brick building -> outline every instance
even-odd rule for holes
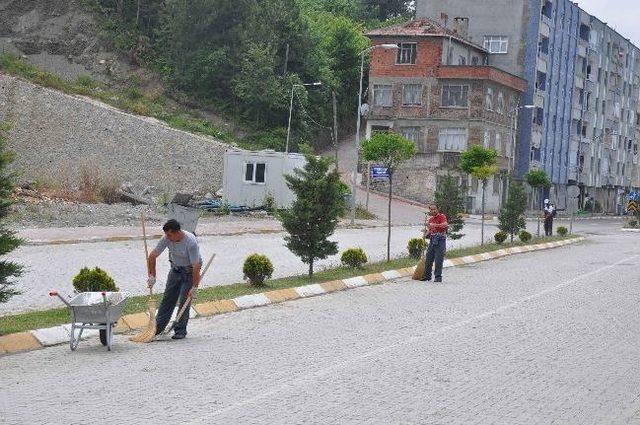
[[[506,194],[507,176],[513,168],[515,130],[516,116],[521,97],[527,86],[526,81],[489,65],[488,51],[464,38],[469,20],[461,19],[456,21],[456,29],[448,29],[431,19],[420,19],[399,25],[368,32],[372,45],[397,44],[398,50],[379,48],[373,49],[369,77],[369,111],[366,130],[367,138],[375,131],[396,131],[417,144],[418,155],[396,172],[396,190],[399,195],[425,202],[432,201],[439,177],[450,173],[459,176],[461,183],[468,186],[468,210],[475,212],[480,209],[481,184],[455,170],[461,152],[476,144],[497,149],[500,174],[488,182],[486,193],[487,211],[498,211]]]

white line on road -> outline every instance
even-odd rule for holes
[[[352,365],[359,365],[361,361],[406,345],[461,327],[471,323],[491,317],[530,301],[560,290],[581,280],[598,274],[624,263],[639,258],[640,255],[634,255],[612,264],[578,276],[558,285],[528,296],[475,316],[438,329],[425,335],[412,337],[362,354],[309,373],[304,373],[279,385],[252,397],[238,402],[227,407],[210,413],[202,417],[192,419],[191,424],[209,422],[211,418],[233,411],[278,393],[289,387],[294,387],[306,381],[312,381],[339,369],[346,368]]]

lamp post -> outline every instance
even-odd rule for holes
[[[355,225],[356,209],[357,179],[360,145],[361,112],[362,106],[363,79],[364,75],[364,56],[377,48],[390,49],[397,49],[399,48],[397,44],[381,44],[379,45],[374,45],[360,52],[361,62],[358,100],[358,104],[356,126],[355,149],[355,159],[352,178],[352,198],[351,225]]]
[[[320,82],[313,82],[315,83],[294,84],[291,89],[290,106],[288,124],[287,135],[286,142],[285,153],[288,153],[290,136],[291,125],[294,93],[296,87],[313,86],[320,86],[323,84]]]

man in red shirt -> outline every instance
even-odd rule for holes
[[[446,251],[446,236],[448,229],[447,217],[441,213],[436,205],[429,205],[429,217],[425,224],[424,236],[430,240],[426,254],[424,275],[422,281],[431,281],[433,264],[435,260],[435,277],[434,282],[442,282],[442,270],[444,258]]]

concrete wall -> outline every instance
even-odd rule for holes
[[[170,194],[177,191],[216,190],[222,187],[224,151],[230,147],[213,139],[173,129],[154,119],[131,115],[90,99],[68,95],[38,86],[0,73],[0,120],[11,123],[13,128],[10,134],[8,147],[17,154],[14,166],[21,174],[20,179],[43,180],[48,182],[71,183],[77,182],[81,169],[88,167],[103,176],[140,185],[153,186],[159,190]]]

